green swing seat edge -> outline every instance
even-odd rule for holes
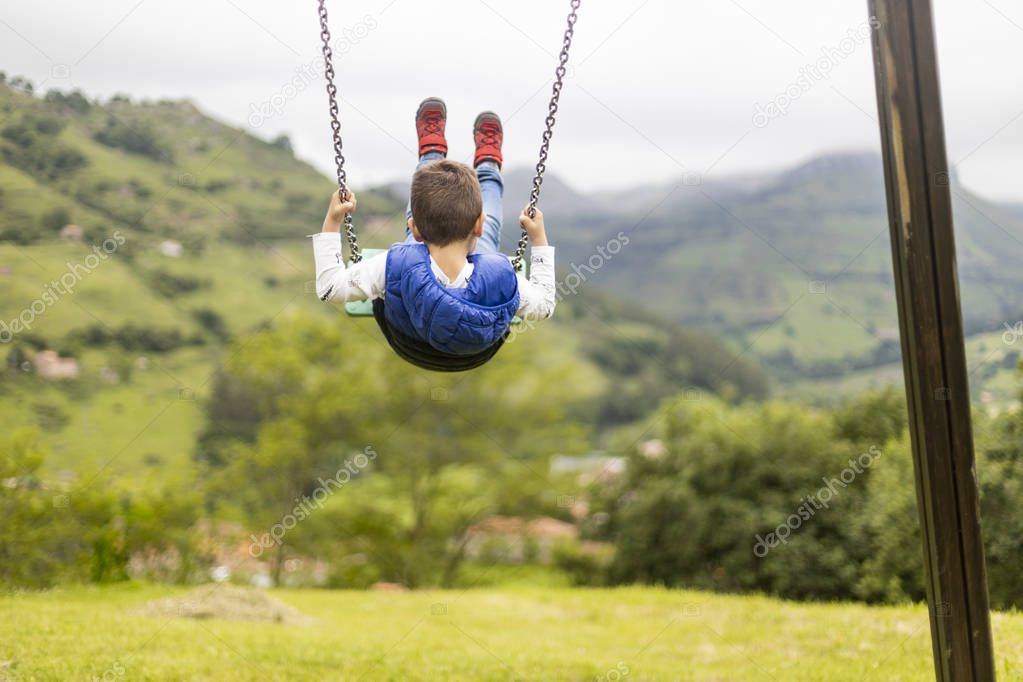
[[[345,303],[345,311],[347,315],[354,317],[373,317],[373,304],[372,300],[363,300],[361,301],[353,301]],[[385,252],[387,249],[380,249],[366,248],[362,250],[363,259],[368,258]],[[352,263],[349,261],[346,267],[351,267]]]
[[[353,317],[374,317],[372,300],[346,302],[344,307],[347,315]],[[364,248],[362,251],[363,258],[368,258],[385,252],[385,249]],[[512,324],[522,324],[521,317],[515,316],[512,321]],[[523,263],[519,268],[520,272],[524,267]],[[347,267],[351,267],[351,262],[349,262]]]

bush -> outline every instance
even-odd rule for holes
[[[997,609],[1023,608],[1023,585],[1020,580],[1020,568],[1023,564],[1023,503],[1023,412],[1017,411],[1003,414],[980,428],[977,469],[981,494],[982,528],[987,556],[987,568],[991,605]]]
[[[55,207],[41,215],[39,221],[40,225],[44,231],[51,232],[58,232],[71,221],[71,216],[69,211],[63,207]]]
[[[0,587],[40,589],[67,582],[110,582],[127,579],[131,556],[172,550],[180,559],[177,575],[159,577],[182,580],[191,571],[198,555],[193,530],[198,519],[199,501],[194,495],[169,492],[135,496],[116,493],[102,486],[86,484],[64,488],[55,488],[41,480],[39,472],[45,458],[34,431],[22,429],[4,438],[0,445],[0,515],[5,520],[0,526]]]
[[[25,351],[24,346],[20,343],[14,343],[8,352],[6,358],[6,367],[8,371],[15,372],[21,372],[23,365],[29,361],[30,355]]]
[[[760,591],[796,599],[848,599],[855,596],[854,588],[869,550],[864,544],[862,526],[853,521],[863,513],[871,471],[860,463],[858,473],[852,462],[867,454],[871,462],[883,452],[838,438],[830,415],[810,412],[800,407],[775,403],[733,408],[716,401],[679,400],[662,410],[664,454],[652,457],[637,453],[630,459],[629,472],[611,521],[618,551],[612,570],[614,579],[739,592]]]
[[[65,108],[79,114],[83,114],[87,113],[91,110],[92,104],[79,89],[66,94],[56,90],[50,90],[45,97],[45,101],[50,104],[60,108]]]
[[[193,315],[206,331],[219,340],[224,341],[229,340],[230,334],[227,325],[222,316],[216,311],[210,308],[203,308],[193,311]]]
[[[79,151],[60,142],[57,137],[65,124],[57,117],[31,112],[23,112],[0,130],[0,148],[4,161],[35,176],[53,180],[73,173],[86,165],[88,161]]]
[[[271,141],[270,145],[275,148],[288,153],[289,155],[293,153],[293,145],[288,135],[284,134],[280,134]]]
[[[9,242],[21,245],[27,245],[35,242],[42,238],[42,233],[38,227],[35,219],[29,214],[16,210],[11,210],[0,213],[0,241]]]
[[[34,93],[34,86],[31,81],[21,76],[14,76],[9,81],[10,87],[14,89],[30,95]]]
[[[220,193],[230,188],[234,183],[231,179],[225,178],[219,178],[217,179],[212,179],[206,182],[203,186],[203,190],[209,193]]]
[[[129,153],[141,155],[162,163],[169,163],[173,161],[173,152],[160,138],[151,124],[144,121],[134,121],[128,122],[109,115],[103,128],[96,132],[93,136],[96,141],[106,146],[123,150]]]
[[[187,345],[201,345],[201,339],[187,338],[179,329],[171,328],[141,327],[129,323],[116,329],[110,329],[98,324],[71,332],[65,340],[67,344],[73,345],[77,343],[90,347],[98,347],[115,344],[127,351],[139,352],[140,351],[161,353],[172,351]]]
[[[183,294],[191,293],[210,286],[209,280],[189,275],[180,275],[160,269],[150,273],[148,279],[150,285],[155,292],[170,299]]]
[[[856,443],[881,444],[900,439],[906,431],[908,420],[908,413],[904,394],[901,388],[889,387],[878,392],[868,393],[852,398],[834,412],[836,437]]]
[[[856,397],[831,412],[816,412],[800,406],[771,404],[730,408],[720,402],[678,400],[659,414],[664,454],[632,456],[626,479],[596,502],[611,512],[609,536],[619,549],[611,568],[612,579],[732,591],[758,591],[798,599],[852,599],[888,603],[923,600],[926,595],[913,463],[902,392],[893,389]],[[1023,410],[992,417],[977,416],[977,469],[991,604],[1000,609],[1023,607],[1019,570],[1023,557]],[[845,479],[845,472],[857,459],[862,471],[825,498],[823,484]]]
[[[33,404],[32,408],[38,425],[47,432],[54,432],[59,431],[65,427],[70,423],[70,417],[58,404],[43,402]]]
[[[607,585],[609,581],[609,570],[613,560],[614,554],[613,548],[600,546],[593,543],[587,544],[582,544],[576,541],[564,541],[556,544],[553,551],[553,560],[555,565],[569,575],[573,585],[580,586],[597,587]]]
[[[213,373],[210,397],[206,404],[207,417],[204,428],[197,437],[194,459],[205,464],[217,467],[227,463],[227,453],[238,443],[252,444],[256,439],[258,430],[263,418],[259,406],[259,393],[257,389],[231,376],[224,367],[218,367]]]
[[[5,520],[0,526],[0,585],[12,588],[44,588],[63,581],[107,581],[124,575],[116,566],[126,563],[117,559],[119,554],[114,525],[114,499],[109,492],[88,487],[66,492],[55,492],[44,487],[37,476],[44,459],[34,431],[22,429],[15,432],[0,444],[0,478],[6,482],[0,489],[0,516]]]
[[[919,601],[926,597],[923,574],[923,553],[916,499],[912,455],[907,437],[892,446],[890,453],[874,469],[868,488],[868,500],[862,520],[865,527],[866,541],[871,550],[864,564],[855,590],[858,598],[871,602],[899,603],[910,600]]]

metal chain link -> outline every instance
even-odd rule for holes
[[[546,126],[543,132],[538,161],[526,213],[531,218],[535,217],[536,209],[546,167],[550,142],[552,138],[561,93],[573,35],[581,0],[570,0],[571,9],[567,19],[567,25],[563,38],[563,44],[555,74],[551,97],[548,107],[548,114],[545,121]],[[512,263],[515,269],[520,269],[528,242],[528,233],[523,229]]]
[[[347,176],[344,166],[345,161],[341,133],[341,124],[339,118],[339,107],[337,99],[338,90],[334,82],[335,74],[333,63],[333,55],[326,4],[326,0],[319,0],[319,15],[326,87],[328,96],[338,185],[341,201],[347,200],[349,193],[347,185]],[[352,217],[347,213],[344,219],[345,233],[349,248],[351,263],[358,263],[363,259]]]
[[[540,148],[539,157],[526,212],[531,219],[535,216],[557,113],[573,35],[581,0],[571,0],[568,18],[557,68]],[[338,90],[334,82],[335,75],[326,0],[319,0],[319,13],[325,81],[328,96],[338,185],[341,199],[346,200],[349,194],[342,141],[337,98]],[[350,252],[350,258],[353,263],[361,262],[362,256],[352,218],[350,214],[344,217],[345,232]],[[516,269],[520,267],[528,244],[528,234],[523,230],[512,262]]]

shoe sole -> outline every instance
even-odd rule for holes
[[[484,111],[479,114],[475,120],[473,128],[474,132],[479,128],[480,122],[486,118],[491,118],[497,121],[499,127],[503,134],[503,124],[499,116],[495,113],[491,111]]]
[[[446,104],[443,99],[435,97],[429,97],[422,101],[419,106],[416,113],[415,119],[417,122],[423,110],[427,106],[433,104],[439,104],[445,118],[446,118]]]

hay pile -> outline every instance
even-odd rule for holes
[[[311,622],[310,618],[260,590],[223,584],[212,584],[199,587],[185,595],[151,601],[133,612],[143,615],[162,617],[182,617],[200,619],[220,619],[253,622],[270,622],[286,624],[305,624]]]

